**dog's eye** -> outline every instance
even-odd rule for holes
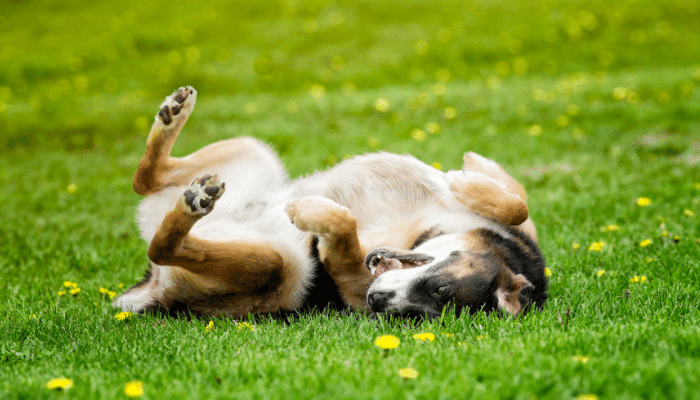
[[[442,285],[438,287],[435,290],[434,294],[438,297],[443,297],[448,294],[449,290],[449,286],[447,285]]]

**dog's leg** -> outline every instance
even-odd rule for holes
[[[283,283],[285,275],[283,258],[274,247],[252,242],[217,242],[200,239],[189,235],[189,231],[198,220],[212,211],[215,203],[222,195],[225,189],[224,183],[218,183],[216,176],[204,176],[194,182],[179,200],[174,210],[167,214],[150,244],[148,254],[150,260],[159,265],[177,266],[204,277],[215,279],[226,292],[247,293],[265,293],[275,289]]]
[[[363,309],[367,308],[366,298],[369,287],[374,279],[364,262],[366,252],[362,249],[357,232],[357,221],[348,208],[339,205],[331,200],[318,196],[308,196],[288,203],[286,211],[293,224],[301,230],[316,234],[319,238],[318,248],[321,262],[338,287],[341,295],[347,304],[354,308]]]
[[[150,131],[145,152],[139,164],[133,179],[133,188],[139,195],[147,195],[157,192],[167,186],[185,186],[193,179],[208,170],[228,162],[237,157],[246,156],[262,159],[266,165],[274,165],[286,179],[283,168],[270,149],[255,139],[243,137],[220,141],[209,145],[185,157],[179,158],[171,157],[171,151],[176,139],[193,110],[197,95],[196,91],[191,87],[184,87],[179,89],[163,102]]]
[[[145,152],[134,175],[133,184],[134,189],[138,194],[145,195],[153,193],[168,185],[167,174],[180,163],[170,158],[170,154],[175,141],[192,111],[196,100],[197,92],[191,87],[181,87],[163,102],[150,131]]]

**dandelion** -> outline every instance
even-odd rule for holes
[[[536,124],[531,126],[527,129],[529,134],[533,136],[539,136],[542,132],[543,131],[541,126]]]
[[[637,199],[637,205],[641,207],[645,207],[651,205],[652,202],[651,199],[650,199],[646,197],[641,197]]]
[[[645,239],[639,243],[639,246],[643,248],[648,246],[653,242],[649,239]]]
[[[442,335],[448,337],[452,337],[453,335],[453,334],[445,332],[442,332]]]
[[[214,323],[213,321],[209,321],[209,322],[205,328],[205,331],[210,331],[214,329]]]
[[[645,260],[646,263],[650,263],[656,260],[656,258],[650,257],[646,257]]]
[[[606,226],[603,230],[603,232],[619,231],[620,227],[618,225],[613,224]]]
[[[673,236],[673,241],[676,243],[678,243],[680,240],[681,239],[680,236],[676,235]]]
[[[405,379],[413,379],[417,378],[418,374],[418,373],[415,369],[408,367],[404,368],[400,368],[398,372],[401,377]]]
[[[378,337],[375,341],[375,345],[380,348],[386,350],[393,349],[399,346],[400,342],[398,338],[392,335],[385,335]]]
[[[73,381],[70,379],[63,377],[59,378],[52,379],[46,383],[46,388],[52,390],[62,390],[71,388],[73,385]]]
[[[599,398],[597,395],[593,394],[583,394],[578,396],[577,396],[576,400],[598,400]]]
[[[474,338],[477,340],[482,340],[486,337],[482,335],[478,335]]]
[[[425,126],[425,130],[431,134],[435,134],[439,133],[440,129],[440,125],[434,122],[428,122]]]
[[[69,288],[77,288],[78,286],[78,284],[74,282],[68,281],[64,281],[63,284],[64,287]]]
[[[431,166],[436,169],[442,171],[442,167],[441,163],[436,161],[437,162],[432,163]]]
[[[133,313],[129,312],[119,312],[113,317],[119,321],[126,321],[130,319],[133,315]]]
[[[695,215],[693,211],[689,209],[685,209],[683,212],[684,215],[688,217],[694,217],[694,215]]]
[[[640,279],[640,283],[644,283],[646,282],[648,278],[645,276],[641,276]]]
[[[69,290],[69,293],[74,296],[78,294],[81,290],[80,288],[73,288]]]
[[[412,336],[413,338],[424,342],[425,341],[427,341],[434,342],[435,338],[435,335],[431,333],[421,333],[419,334],[415,334]]]
[[[66,191],[71,194],[75,193],[78,189],[77,185],[76,185],[72,183],[66,187]]]
[[[139,380],[133,381],[126,383],[124,388],[124,392],[128,397],[133,398],[139,397],[143,396],[144,392],[143,383]]]
[[[635,275],[635,276],[629,279],[629,283],[638,283],[640,280],[639,276]]]
[[[29,319],[37,319],[37,318],[36,314],[31,314],[29,317]]]
[[[237,325],[237,329],[240,330],[249,330],[254,331],[256,327],[247,322],[238,322]]]
[[[572,250],[578,250],[580,248],[580,244],[576,242],[575,241],[572,245]]]
[[[575,362],[579,362],[583,364],[587,363],[589,360],[589,358],[584,356],[578,355],[573,357],[572,356],[572,361]]]
[[[551,277],[552,273],[551,268],[550,270],[547,266],[546,268],[545,266],[544,273],[546,277]]]
[[[313,84],[309,90],[309,94],[314,98],[316,99],[320,99],[324,97],[325,93],[326,90],[324,86],[319,84]]]
[[[597,276],[599,277],[605,274],[606,272],[606,270],[602,269],[604,270],[600,270],[597,272]]]
[[[594,251],[601,252],[604,247],[606,243],[604,242],[606,241],[601,241],[599,242],[595,242],[590,245],[588,249],[590,251]]]
[[[380,98],[375,101],[375,102],[374,106],[377,111],[383,113],[389,110],[390,105],[388,101],[384,98]]]
[[[419,141],[424,141],[426,137],[426,132],[420,129],[414,129],[411,134],[411,136],[414,140]]]
[[[58,291],[57,293],[59,296],[63,296],[66,292],[65,290],[60,290],[62,291]]]
[[[454,107],[451,106],[446,108],[445,109],[443,113],[444,118],[450,120],[456,117],[457,111]]]

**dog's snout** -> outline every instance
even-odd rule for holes
[[[390,300],[395,296],[395,292],[373,292],[368,295],[368,304],[370,308],[373,312],[380,312],[385,310]]]

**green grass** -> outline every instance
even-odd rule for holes
[[[560,1],[382,2],[243,2],[171,3],[5,2],[0,15],[0,178],[0,227],[0,317],[0,398],[124,398],[124,384],[141,379],[147,398],[462,398],[567,399],[591,393],[599,398],[700,398],[700,132],[700,2],[627,0],[610,2]],[[252,321],[256,330],[238,329],[236,320],[215,320],[214,330],[204,330],[208,321],[162,319],[146,314],[121,323],[97,289],[103,287],[120,292],[137,281],[146,268],[146,248],[133,221],[138,197],[131,191],[131,176],[142,153],[149,124],[164,96],[186,83],[199,89],[198,104],[174,150],[181,156],[208,143],[238,135],[252,135],[272,144],[295,178],[332,165],[346,156],[380,150],[413,154],[429,164],[439,162],[443,169],[459,168],[463,151],[475,151],[498,161],[525,186],[551,276],[550,300],[544,310],[516,320],[480,315],[408,325],[389,323],[351,312],[305,314],[286,323],[266,318]],[[398,348],[384,353],[372,343],[381,334],[393,334],[402,340]],[[63,393],[48,390],[45,383],[62,375],[73,380],[74,386]],[[79,295],[58,295],[65,280],[79,283]],[[404,381],[397,372],[405,366],[418,370],[418,378]],[[435,342],[420,343],[411,336],[424,331],[436,334]],[[605,241],[602,251],[588,250],[591,243]],[[637,206],[639,196],[651,199],[650,206]],[[376,100],[385,99],[389,109],[380,112]],[[629,282],[635,276],[648,278],[644,283]]]

